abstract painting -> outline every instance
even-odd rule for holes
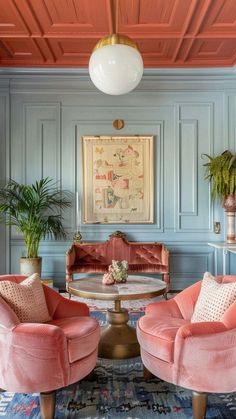
[[[133,223],[153,223],[153,136],[85,136],[82,137],[83,157],[83,188],[84,193],[83,200],[83,219],[84,223],[120,224]]]

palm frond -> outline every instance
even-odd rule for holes
[[[11,179],[6,185],[0,186],[0,216],[8,226],[16,226],[23,235],[26,245],[27,257],[33,257],[37,256],[40,240],[50,237],[57,239],[65,238],[66,234],[62,222],[63,218],[62,211],[71,205],[72,196],[71,192],[60,190],[55,182],[51,179],[47,177],[35,182],[35,184],[29,185],[21,184]]]

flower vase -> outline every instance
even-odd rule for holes
[[[127,281],[128,275],[128,263],[126,260],[120,261],[118,261],[112,260],[112,265],[109,266],[109,272],[112,276],[115,282],[118,283],[123,283]]]

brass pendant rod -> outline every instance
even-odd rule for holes
[[[116,4],[115,11],[115,34],[118,34],[118,30],[119,18],[119,0],[115,0],[115,6]]]
[[[116,0],[109,0],[110,10],[110,19],[111,23],[110,34],[111,35],[115,33],[116,33],[116,23],[115,12],[116,4]]]

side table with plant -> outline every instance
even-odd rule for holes
[[[41,275],[41,259],[38,255],[40,241],[48,237],[52,237],[56,239],[61,239],[66,237],[66,233],[62,223],[63,219],[62,210],[71,205],[71,193],[58,188],[55,182],[49,178],[44,178],[31,185],[21,184],[13,180],[0,187],[0,221],[5,222],[6,225],[16,227],[18,231],[22,233],[26,248],[26,257],[21,258],[21,273],[27,275],[36,272]]]
[[[221,154],[214,157],[207,154],[203,154],[202,157],[207,157],[209,161],[203,165],[206,167],[205,179],[209,180],[212,184],[211,195],[213,201],[219,199],[222,205],[226,212],[227,216],[227,243],[235,243],[235,223],[236,201],[236,155],[233,155],[230,150],[226,150]]]

